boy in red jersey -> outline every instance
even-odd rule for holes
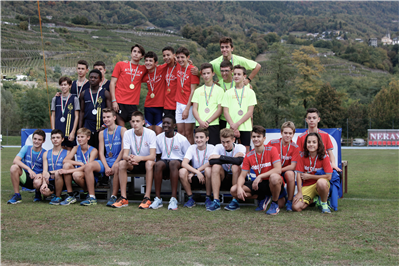
[[[194,126],[196,121],[193,115],[191,102],[193,94],[199,83],[199,77],[192,74],[191,70],[194,66],[189,64],[188,60],[190,58],[188,49],[184,47],[180,47],[176,52],[176,54],[178,65],[176,66],[177,70],[177,79],[176,102],[176,120],[178,132],[187,138],[190,143],[194,145],[194,138],[193,134],[194,130]]]
[[[315,132],[319,133],[323,142],[326,152],[330,159],[331,165],[333,169],[339,172],[342,171],[337,165],[335,161],[335,157],[333,151],[333,145],[330,138],[329,134],[323,131],[318,129],[318,124],[320,121],[320,115],[317,109],[315,108],[310,108],[308,109],[307,110],[306,117],[306,121],[309,127],[304,133],[299,136],[296,142],[300,149],[300,151],[304,151],[304,141],[306,137],[309,133]]]
[[[173,47],[168,46],[163,48],[162,53],[164,62],[167,64],[165,75],[164,89],[165,93],[164,103],[163,110],[164,115],[171,115],[176,118],[176,98],[175,100],[177,85],[177,63]]]
[[[121,61],[116,64],[113,72],[109,89],[110,91],[112,103],[112,107],[117,114],[117,124],[120,126],[125,126],[125,122],[130,122],[132,112],[137,111],[137,105],[139,104],[142,79],[147,72],[145,65],[139,65],[140,60],[144,57],[145,51],[141,45],[137,44],[131,47],[131,59],[129,62]],[[134,126],[130,123],[132,128]]]
[[[274,146],[277,150],[281,159],[282,175],[286,183],[287,183],[288,199],[286,203],[286,207],[287,211],[292,211],[292,202],[294,194],[295,186],[295,175],[294,171],[296,166],[299,155],[299,147],[292,139],[295,133],[295,126],[293,122],[289,121],[282,124],[281,131],[282,138],[272,140],[266,145],[270,146]]]
[[[245,201],[246,198],[250,198],[254,199],[259,198],[264,198],[267,196],[272,196],[272,202],[270,207],[266,214],[271,215],[276,215],[279,211],[279,197],[280,193],[284,188],[284,183],[281,175],[281,162],[276,148],[274,147],[264,145],[266,130],[261,126],[254,126],[252,130],[252,134],[251,138],[254,145],[255,149],[246,154],[243,161],[242,170],[236,185],[232,187],[230,191],[233,196]],[[256,179],[254,180],[245,181],[247,174],[251,169],[255,171],[256,175]],[[282,198],[280,203],[284,203]]]
[[[296,172],[299,173],[297,180],[298,193],[294,196],[292,209],[299,212],[306,208],[313,200],[315,196],[320,196],[317,198],[321,200],[321,207],[322,213],[331,213],[331,212],[327,204],[327,199],[329,191],[331,177],[333,170],[326,154],[322,139],[320,134],[312,132],[305,137],[304,151],[301,155],[296,166]],[[323,175],[315,175],[318,170],[324,170],[325,174]]]

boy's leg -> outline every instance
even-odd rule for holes
[[[146,178],[146,188],[145,197],[149,199],[150,199],[151,195],[151,191],[152,187],[154,170],[155,161],[146,161],[145,163],[146,175],[145,180]]]
[[[81,187],[84,191],[85,192],[87,192],[87,188],[85,180],[84,172],[82,171],[77,171],[79,172],[74,172],[72,175],[72,177],[76,184]]]
[[[246,148],[246,152],[247,154],[250,150],[251,134],[251,132],[249,131],[240,131],[240,137],[239,139],[241,140],[241,144],[245,146]]]
[[[278,174],[271,174],[269,178],[269,185],[272,196],[272,201],[273,201],[277,202],[279,198],[280,192],[281,192],[282,180],[281,176]]]
[[[290,201],[294,200],[293,199],[295,188],[295,173],[292,171],[287,171],[284,173],[284,177],[287,184],[287,187],[288,199]]]
[[[212,184],[211,180],[212,176],[212,169],[211,167],[207,167],[204,172],[205,179],[206,193],[207,196],[211,195],[212,189]]]
[[[154,173],[154,179],[155,191],[156,197],[161,198],[160,191],[161,193],[162,181],[162,177],[163,171],[167,168],[166,163],[170,163],[162,160],[155,162]]]
[[[176,198],[177,196],[177,190],[179,178],[179,170],[181,167],[181,161],[177,160],[173,160],[169,162],[170,174],[170,179],[172,191],[172,197]]]
[[[212,184],[212,188],[214,200],[219,200],[219,195],[221,183],[222,181],[225,177],[225,173],[223,168],[222,165],[220,165],[216,164],[212,166],[211,174]]]
[[[113,196],[117,196],[119,189],[119,163],[114,163],[112,167],[113,173],[114,171],[113,180],[113,189],[112,194]]]
[[[56,171],[55,174],[55,193],[57,197],[61,197],[62,190],[64,185],[64,181],[63,176],[58,173],[58,171]]]
[[[67,188],[67,192],[73,192],[72,183],[72,174],[64,174],[63,176],[66,188]],[[65,163],[63,167],[63,169],[73,169],[74,167],[73,165],[69,163]]]
[[[232,165],[232,185],[235,185],[237,182],[238,178],[241,173],[241,167],[237,165]]]
[[[187,194],[187,195],[191,196],[192,194],[191,185],[188,179],[188,177],[189,173],[187,169],[183,168],[182,167],[179,171],[179,175],[180,181],[183,187]]]
[[[242,187],[247,196],[245,197],[246,199],[249,198],[253,198],[252,193],[251,195],[251,190],[245,183]],[[233,186],[232,186],[230,190],[230,194],[235,198],[237,197],[237,184]],[[248,182],[247,180],[246,184]]]
[[[127,198],[127,171],[133,170],[133,165],[129,164],[126,160],[121,160],[119,163],[119,176],[118,176],[121,194],[121,195],[123,198]],[[114,175],[114,179],[115,180],[115,176]],[[114,180],[114,184],[115,184],[115,182]],[[115,190],[114,191],[115,193]],[[117,191],[116,192],[117,194]]]
[[[184,135],[190,143],[190,144],[194,144],[194,131],[195,123],[185,123],[184,126]]]
[[[94,161],[89,163],[85,166],[84,172],[84,176],[89,195],[95,195],[95,183],[94,172],[100,173],[105,171],[102,170],[104,169],[98,161]]]
[[[14,164],[13,164],[10,169],[10,174],[12,185],[13,185],[14,193],[19,193],[19,189],[20,177],[23,173],[21,172],[23,171],[18,165]],[[26,177],[29,178],[31,177]]]

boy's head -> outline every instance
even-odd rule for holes
[[[158,57],[157,56],[154,52],[150,51],[144,55],[145,65],[148,70],[156,69],[155,68],[156,66],[158,61]]]
[[[87,144],[87,143],[91,136],[91,131],[88,129],[83,127],[79,129],[78,130],[76,136],[77,136],[77,140],[79,144],[79,145],[83,145]]]
[[[143,113],[139,111],[136,111],[132,113],[131,117],[131,121],[133,125],[134,130],[141,130],[144,126],[145,122]]]
[[[105,108],[102,110],[103,114],[103,120],[104,124],[108,127],[115,124],[116,116],[116,112],[111,108]]]
[[[295,131],[296,131],[294,123],[290,121],[286,121],[288,122],[283,123],[281,127],[281,133],[283,141],[286,144],[291,142],[293,137],[294,137]]]
[[[220,133],[221,143],[225,149],[226,150],[230,150],[233,148],[233,144],[235,141],[234,130],[233,130],[230,128],[225,128],[220,131]]]
[[[85,77],[89,70],[89,66],[86,60],[79,60],[77,63],[77,72],[79,77]]]
[[[308,123],[309,128],[317,128],[320,121],[320,116],[318,110],[315,108],[308,108],[306,114],[306,120],[305,118],[307,125]]]
[[[63,141],[64,137],[64,135],[62,131],[58,129],[55,129],[51,131],[51,139],[53,146],[60,146]]]
[[[200,68],[201,70],[201,75],[205,82],[208,82],[213,80],[214,73],[212,64],[208,63],[203,63]]]
[[[32,135],[32,139],[33,145],[35,148],[41,148],[42,144],[44,143],[46,138],[46,134],[43,130],[39,129],[36,129]]]
[[[195,129],[195,143],[199,146],[201,147],[208,142],[209,138],[209,133],[208,129],[204,128],[199,128]]]
[[[221,51],[223,56],[226,57],[230,56],[233,51],[233,43],[232,38],[228,37],[222,37],[219,41]]]
[[[168,47],[164,47],[162,50],[163,59],[166,64],[170,64],[170,63],[174,62],[175,58],[174,48],[170,46],[166,46]]]
[[[162,120],[163,121],[162,126],[164,132],[169,132],[173,131],[175,127],[176,121],[174,116],[169,114],[165,114]]]
[[[253,128],[251,138],[253,143],[255,147],[258,147],[264,145],[264,142],[266,138],[266,129],[263,127],[258,125],[254,125]]]
[[[131,47],[131,56],[132,60],[136,61],[140,61],[143,57],[145,54],[145,50],[142,45],[136,44],[135,45]]]
[[[189,50],[187,48],[183,47],[179,47],[176,52],[176,57],[177,61],[182,67],[186,67],[188,63],[189,57],[190,59]]]
[[[70,89],[72,85],[72,80],[68,77],[64,77],[66,76],[62,77],[59,80],[60,89],[61,89],[63,93],[65,93],[69,92]]]
[[[99,85],[102,79],[102,75],[101,71],[97,69],[94,69],[90,71],[89,76],[89,81],[92,86],[94,86],[94,87]]]
[[[238,83],[239,84],[243,82],[246,77],[246,68],[240,65],[237,65],[233,67],[233,77],[236,84]]]
[[[103,77],[105,76],[106,70],[105,63],[102,61],[98,61],[94,63],[93,68],[93,69],[97,69],[101,72]]]
[[[230,79],[232,76],[233,67],[232,63],[228,60],[223,60],[220,65],[220,69],[223,80],[230,80]]]

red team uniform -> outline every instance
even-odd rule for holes
[[[300,153],[299,146],[294,142],[292,140],[290,144],[286,146],[282,145],[282,140],[281,138],[279,139],[274,139],[270,141],[267,145],[267,146],[271,146],[276,148],[278,153],[281,160],[281,168],[288,166],[292,163],[297,163],[297,162],[299,158],[299,151]],[[282,149],[282,153],[281,151],[280,149]],[[284,173],[281,174],[284,175]]]
[[[166,67],[165,70],[165,76],[164,89],[165,91],[164,106],[163,106],[165,110],[176,110],[176,101],[177,79],[177,63],[174,67],[170,68],[171,67]]]
[[[178,64],[177,66],[176,64],[177,74],[177,83],[176,96],[175,101],[187,106],[191,92],[191,84],[199,84],[200,80],[199,77],[191,74],[191,69],[195,67],[192,65],[188,65],[186,69],[184,69]],[[184,79],[183,87],[183,89],[181,85],[181,84]]]
[[[298,161],[296,167],[295,171],[302,173],[308,173],[314,175],[319,170],[323,169],[326,174],[332,174],[333,172],[330,162],[329,157],[325,155],[322,161],[321,159],[316,156],[315,158],[308,157],[304,157],[304,153],[301,153]],[[316,183],[318,181],[314,179],[310,179],[308,180],[304,180],[302,181],[302,185],[303,187],[310,186]],[[316,166],[314,165],[316,160]]]
[[[320,135],[322,140],[325,147],[326,152],[326,154],[328,150],[332,150],[333,149],[333,145],[330,138],[329,134],[319,129],[317,131]],[[305,139],[309,132],[307,129],[306,131],[299,136],[296,143],[299,147],[300,151],[303,151],[304,143]]]
[[[157,66],[155,71],[152,73],[147,73],[143,78],[142,83],[146,82],[147,83],[148,91],[145,101],[144,107],[164,107],[165,91],[165,82],[164,84],[165,71],[167,68],[167,64],[162,64],[164,65]],[[154,90],[152,91],[151,87],[152,88],[153,86]],[[152,92],[154,97],[151,97]],[[155,77],[155,73],[156,71],[156,75]]]

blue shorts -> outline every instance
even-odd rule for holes
[[[100,172],[97,173],[101,174],[104,174],[105,172],[105,168],[101,160],[96,159],[95,161],[98,162],[101,168]],[[110,168],[112,168],[113,164],[116,161],[112,160],[114,161],[107,160],[107,163]]]
[[[154,125],[159,126],[161,127],[162,125],[163,107],[144,107],[144,111],[145,121],[147,127]]]

